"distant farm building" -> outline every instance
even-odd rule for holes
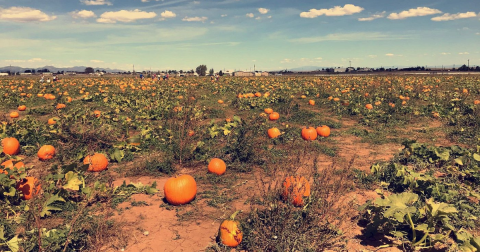
[[[6,73],[0,73],[0,76],[8,76],[10,74]]]
[[[244,77],[249,77],[254,76],[256,75],[252,72],[237,71],[233,73],[233,76]]]

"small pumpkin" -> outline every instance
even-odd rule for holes
[[[311,127],[307,127],[309,128],[303,128],[301,132],[301,135],[304,140],[308,141],[315,140],[317,138],[318,134],[315,128]]]
[[[268,129],[267,133],[269,137],[270,138],[272,139],[277,137],[281,135],[281,133],[279,129],[274,127],[275,128],[272,128]]]
[[[290,176],[285,179],[285,180],[283,184],[283,195],[284,200],[289,201],[295,206],[302,206],[303,204],[303,197],[309,197],[310,195],[310,185],[308,181],[302,176]]]
[[[309,102],[309,106],[310,105],[314,106],[315,105],[315,101],[313,100],[309,100],[308,104]]]
[[[35,184],[38,182],[37,178],[33,177],[26,177],[26,178],[22,180],[17,183],[16,188],[19,191],[23,193],[22,199],[26,200],[30,200],[33,196],[39,193],[41,189],[41,187],[39,184],[35,189]]]
[[[239,221],[236,221],[235,218],[238,213],[242,210],[238,210],[229,217],[229,219],[224,220],[220,225],[218,237],[220,242],[224,245],[230,247],[237,247],[241,242],[243,238],[243,233],[241,229],[240,230],[240,225]]]
[[[94,116],[98,118],[99,116],[100,118],[101,112],[102,111],[96,110],[92,113],[94,113]]]
[[[277,112],[272,112],[269,116],[269,120],[274,121],[279,119],[279,113]]]
[[[20,162],[15,163],[15,166],[13,162],[17,160],[11,159],[6,161],[5,161],[0,165],[6,170],[0,169],[0,173],[8,174],[7,170],[5,169],[11,169],[15,167],[15,168],[19,169],[25,167],[24,163],[20,161]]]
[[[51,145],[43,145],[39,150],[37,154],[38,158],[43,161],[46,160],[52,159],[55,155],[55,147]]]
[[[187,134],[189,137],[190,135],[190,137],[195,135],[195,131],[191,130],[189,130]]]
[[[266,114],[270,114],[273,113],[273,109],[269,108],[265,108],[264,111]]]
[[[173,205],[179,205],[186,204],[190,202],[195,198],[197,190],[197,185],[195,180],[192,176],[188,175],[183,175],[178,177],[174,177],[167,180],[164,186],[164,192],[166,201]]]
[[[25,111],[26,110],[26,106],[24,105],[20,105],[18,108],[19,111]]]
[[[6,138],[2,139],[3,154],[4,153],[10,155],[15,155],[19,153],[20,151],[20,144],[18,140],[16,138],[10,137],[11,138]]]
[[[95,153],[94,155],[89,155],[85,157],[83,162],[86,166],[88,164],[89,166],[87,170],[88,171],[95,172],[99,172],[104,170],[107,169],[108,164],[108,160],[103,154],[99,153]]]
[[[226,171],[226,165],[224,161],[218,158],[215,158],[211,159],[208,165],[208,172],[220,175],[224,174]]]
[[[373,105],[371,104],[367,104],[366,103],[365,108],[369,110],[373,109]]]
[[[49,125],[53,125],[56,124],[56,119],[54,118],[49,118],[47,122]]]
[[[13,112],[12,112],[9,114],[11,118],[18,118],[19,117],[19,113],[15,111]]]
[[[66,105],[62,103],[58,103],[60,104],[57,104],[56,108],[57,110],[61,109],[66,108]]]
[[[323,125],[316,128],[316,130],[318,135],[324,137],[328,137],[330,134],[330,127],[326,126],[327,125]]]
[[[225,102],[223,100],[219,100],[217,101],[219,104],[223,104]]]

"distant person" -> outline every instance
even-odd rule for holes
[[[42,74],[40,81],[38,82],[43,83],[44,81],[44,76]]]
[[[47,83],[50,83],[51,81],[49,77],[47,80]]]

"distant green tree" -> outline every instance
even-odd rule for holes
[[[94,73],[95,71],[92,67],[88,67],[86,68],[85,68],[84,72],[87,74]]]
[[[223,76],[224,74],[221,69],[219,72],[219,76]]]
[[[200,76],[206,76],[207,66],[205,65],[199,65],[196,69],[196,73]]]
[[[209,71],[209,75],[212,76],[214,75],[214,70],[212,67]]]

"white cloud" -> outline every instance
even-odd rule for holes
[[[296,61],[291,59],[286,58],[286,59],[281,60],[280,63],[290,63]]]
[[[40,58],[31,58],[33,59],[23,60],[4,60],[5,62],[18,63],[35,63],[48,62],[51,60],[48,60]]]
[[[452,53],[450,53],[442,52],[441,55],[448,55]]]
[[[358,21],[371,21],[379,18],[383,18],[384,17],[386,12],[384,10],[383,12],[376,14],[372,15],[369,17],[363,18],[359,18]]]
[[[158,15],[154,12],[149,12],[141,11],[138,9],[136,9],[132,11],[122,10],[114,12],[106,12],[101,15],[97,20],[97,22],[102,23],[107,23],[126,22],[132,22],[141,19],[147,19],[156,17]]]
[[[377,58],[377,55],[368,55],[369,58]]]
[[[459,19],[476,17],[478,15],[474,12],[467,12],[463,13],[459,13],[453,14],[446,13],[441,16],[435,17],[434,17],[430,20],[435,21],[447,21]]]
[[[163,19],[172,18],[176,17],[176,14],[175,13],[171,11],[166,10],[160,14],[161,18]]]
[[[314,43],[326,41],[361,41],[384,40],[388,40],[405,39],[409,36],[396,35],[386,34],[378,32],[369,33],[367,32],[359,32],[357,33],[339,33],[329,34],[325,36],[305,37],[294,39],[290,39],[289,42],[300,43]]]
[[[476,35],[480,35],[480,32],[477,32]]]
[[[95,63],[104,63],[104,61],[100,60],[90,60],[90,62]]]
[[[263,8],[258,8],[259,13],[263,14],[267,14],[269,11],[269,9]]]
[[[200,4],[200,1],[193,1],[193,4]]]
[[[261,19],[261,17],[257,17],[254,19],[259,20]]]
[[[222,14],[221,17],[226,17],[228,15],[226,14]]]
[[[81,0],[79,1],[86,5],[112,5],[112,3],[106,0]]]
[[[87,18],[96,17],[96,16],[93,11],[83,10],[79,11],[70,12],[70,15],[74,18]]]
[[[43,22],[50,21],[56,19],[56,16],[50,16],[40,10],[27,7],[11,7],[7,9],[0,8],[0,20],[4,20],[18,22]]]
[[[206,17],[187,17],[186,15],[186,17],[182,19],[182,21],[193,22],[204,22],[209,19]]]
[[[411,17],[424,16],[437,14],[442,13],[441,11],[437,9],[433,9],[426,7],[418,7],[415,9],[410,9],[407,11],[403,11],[399,13],[392,13],[386,18],[395,20],[398,19],[403,19]]]
[[[396,56],[395,55],[391,53],[387,53],[387,54],[384,55],[390,57]]]
[[[340,6],[336,6],[332,8],[328,9],[311,9],[307,12],[302,12],[300,13],[300,17],[305,18],[315,18],[322,15],[329,16],[338,16],[351,15],[357,13],[359,13],[364,10],[364,8],[350,4],[346,4],[342,7]]]
[[[149,2],[149,0],[142,0],[140,1],[144,3]]]
[[[461,52],[457,54],[461,55],[468,55],[471,53],[467,52]]]
[[[246,16],[250,18],[253,18],[254,16],[254,14],[252,13],[247,13]]]

